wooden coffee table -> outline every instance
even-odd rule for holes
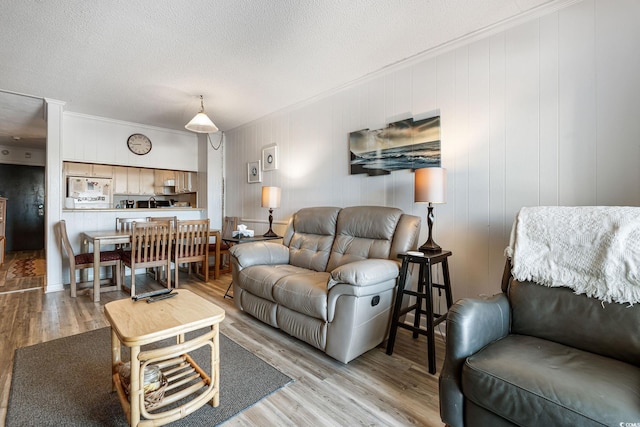
[[[179,289],[175,297],[151,303],[144,301],[136,302],[129,298],[108,303],[104,308],[106,317],[111,326],[112,348],[112,369],[113,387],[117,392],[130,426],[158,426],[180,419],[193,412],[208,402],[216,408],[219,404],[219,324],[225,317],[225,310],[187,290]],[[145,406],[142,375],[144,367],[151,364],[159,366],[168,382],[164,397],[154,408]],[[129,400],[121,382],[119,371],[121,364],[121,345],[131,347],[131,368]],[[191,358],[187,353],[208,345],[211,351],[211,373],[205,373]],[[176,337],[176,344],[156,349],[140,350],[142,346],[172,337]],[[185,334],[202,328],[211,328],[207,332],[185,342]],[[187,402],[177,407],[160,412],[158,410],[188,397]]]

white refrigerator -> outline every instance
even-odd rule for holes
[[[113,187],[111,178],[77,177],[68,177],[67,186],[67,197],[72,203],[74,209],[89,209],[112,208],[113,198]]]

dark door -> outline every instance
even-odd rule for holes
[[[44,167],[38,166],[32,166],[0,164],[0,195],[7,198],[6,251],[35,250],[44,249],[44,196],[45,192]]]

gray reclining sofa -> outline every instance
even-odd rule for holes
[[[230,248],[235,302],[237,307],[262,321],[314,346],[339,361],[346,363],[381,343],[387,336],[400,265],[396,255],[416,248],[420,227],[420,218],[405,214],[399,209],[386,207],[360,206],[347,208],[327,207],[305,208],[295,213],[291,218],[281,244],[272,242],[256,242],[236,245]]]

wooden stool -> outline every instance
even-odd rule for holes
[[[428,358],[428,365],[429,373],[433,374],[436,372],[434,330],[435,326],[446,320],[447,314],[434,313],[432,292],[434,287],[445,291],[447,310],[453,305],[449,271],[447,259],[453,254],[449,251],[440,251],[431,253],[427,252],[421,256],[405,254],[399,254],[398,258],[403,260],[400,273],[390,332],[386,350],[387,355],[392,355],[398,326],[413,331],[413,338],[417,338],[419,334],[427,336]],[[405,289],[408,268],[410,263],[419,264],[419,273],[417,291]],[[441,263],[443,274],[443,284],[433,283],[431,267]],[[400,317],[415,310],[413,326],[399,321]],[[402,308],[404,294],[416,297],[416,303]],[[422,314],[426,315],[426,329],[420,327],[420,319]],[[427,305],[423,309],[423,299]]]

